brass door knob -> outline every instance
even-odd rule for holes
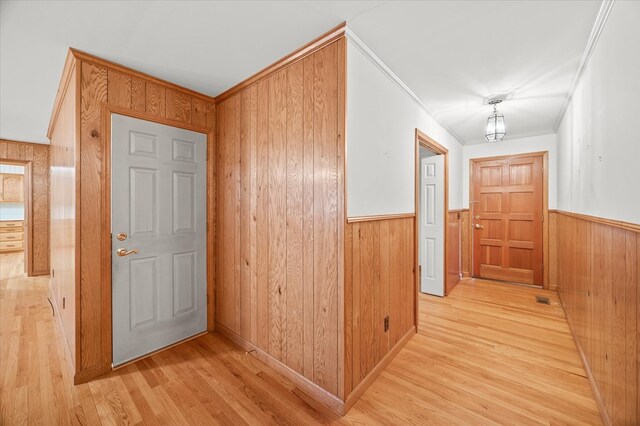
[[[136,249],[128,250],[125,248],[121,248],[116,250],[116,254],[121,257],[127,256],[129,255],[138,253],[138,250]]]
[[[483,226],[477,223],[474,225],[476,229],[483,229]]]
[[[116,238],[118,239],[116,240],[122,241],[126,240],[128,237],[129,236],[125,233],[119,233]]]

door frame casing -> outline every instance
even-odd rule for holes
[[[112,115],[116,114],[192,131],[206,135],[206,214],[207,288],[207,331],[213,331],[215,326],[215,225],[215,189],[214,185],[215,171],[214,151],[215,147],[215,129],[209,129],[203,126],[184,123],[121,107],[111,105],[104,103],[102,107],[102,122],[104,139],[102,165],[104,173],[102,180],[103,208],[101,220],[102,234],[102,264],[105,275],[105,284],[102,290],[102,313],[103,347],[108,348],[102,355],[103,365],[109,365],[113,370],[112,311],[112,265],[111,210],[111,175],[112,171],[111,152],[112,143],[111,139]],[[133,361],[152,355],[155,351]],[[117,368],[131,363],[127,362]]]
[[[543,283],[542,288],[549,289],[549,223],[548,192],[548,151],[537,151],[535,152],[477,158],[469,159],[469,231],[470,235],[469,240],[469,273],[471,278],[476,278],[474,267],[474,255],[473,208],[474,180],[474,163],[478,162],[507,159],[514,159],[528,157],[541,157],[543,166],[543,216],[543,248]],[[535,288],[540,286],[533,285]]]
[[[414,249],[415,290],[416,294],[415,301],[415,319],[416,329],[419,325],[419,306],[421,271],[419,265],[419,223],[420,217],[419,200],[420,178],[419,151],[421,147],[428,149],[438,155],[444,155],[444,207],[443,225],[444,229],[443,256],[443,274],[444,296],[446,296],[447,280],[447,269],[448,263],[447,259],[448,235],[448,204],[449,192],[448,188],[449,180],[449,156],[448,149],[441,145],[417,128],[415,130],[415,142],[414,197],[415,212],[414,235]]]
[[[24,267],[25,274],[29,277],[35,276],[33,273],[33,263],[30,254],[33,250],[32,243],[33,234],[32,227],[33,212],[32,169],[32,165],[33,161],[8,159],[0,158],[0,163],[10,165],[24,166],[23,183],[23,199],[24,208],[23,241]]]

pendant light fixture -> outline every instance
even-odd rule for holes
[[[489,101],[489,105],[493,105],[493,113],[488,117],[487,122],[485,137],[488,142],[497,142],[503,139],[506,134],[506,130],[504,118],[504,115],[497,111],[496,105],[503,101],[500,99],[494,99]]]

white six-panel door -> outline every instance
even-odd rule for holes
[[[419,233],[420,242],[419,251],[419,256],[421,268],[421,292],[444,296],[444,155],[436,155],[420,159],[420,193],[419,220],[420,224]]]
[[[206,136],[203,134],[115,114],[112,117],[112,230],[112,286],[113,364],[118,365],[206,330]],[[121,257],[116,251],[120,249],[128,250]],[[118,239],[119,234],[126,234],[126,239]]]

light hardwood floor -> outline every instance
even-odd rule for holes
[[[420,330],[348,414],[341,419],[326,413],[290,382],[219,335],[208,334],[115,371],[105,377],[74,387],[65,366],[63,342],[48,302],[48,278],[1,278],[0,285],[0,424],[215,424],[314,424],[318,423],[381,424],[601,424],[599,415],[561,308],[555,293],[521,287],[469,280],[462,281],[446,299],[422,296]],[[544,294],[552,298],[550,306],[535,304],[535,294]]]

